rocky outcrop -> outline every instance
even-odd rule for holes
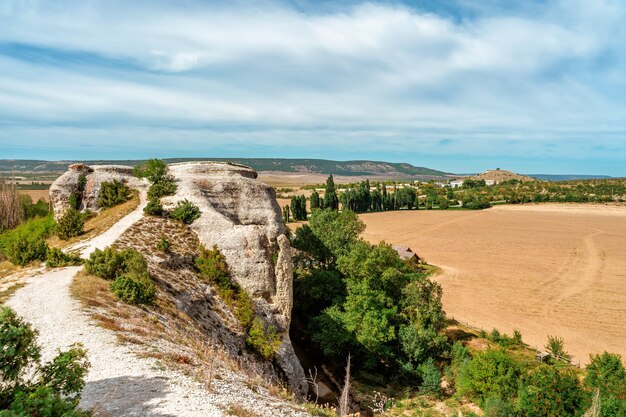
[[[294,393],[303,395],[307,389],[303,370],[295,354],[289,338],[289,329],[293,299],[290,245],[273,189],[256,180],[257,174],[251,168],[240,165],[217,162],[194,162],[169,165],[170,172],[176,180],[178,188],[176,195],[163,199],[164,206],[171,207],[183,199],[187,199],[199,207],[202,212],[200,218],[191,225],[202,243],[207,247],[217,246],[227,259],[233,279],[254,297],[258,313],[277,327],[283,336],[282,343],[277,354],[277,362]]]
[[[293,300],[291,249],[273,189],[256,180],[258,174],[247,166],[216,162],[194,162],[169,165],[169,169],[178,187],[175,195],[161,199],[164,206],[171,208],[179,201],[187,199],[199,207],[202,214],[190,227],[197,234],[199,241],[208,248],[216,244],[226,258],[234,280],[254,298],[256,312],[279,330],[283,340],[275,357],[279,371],[295,394],[303,396],[307,388],[304,372],[296,356],[289,337],[289,330]],[[84,164],[75,164],[51,185],[50,198],[57,218],[69,208],[72,195],[80,195],[80,209],[99,211],[98,202],[102,182],[118,180],[133,188],[145,187],[147,183],[132,176],[132,168],[124,166],[88,166]]]
[[[117,165],[98,165],[90,166],[80,163],[69,165],[68,171],[54,181],[50,188],[50,198],[56,219],[63,215],[68,208],[70,208],[73,198],[78,200],[80,210],[90,210],[96,212],[100,210],[98,202],[102,183],[117,180],[122,182],[132,188],[141,188],[146,186],[145,182],[136,178],[132,174],[132,167]]]

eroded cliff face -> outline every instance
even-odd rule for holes
[[[293,300],[292,285],[293,278],[290,245],[273,189],[258,181],[256,171],[244,166],[217,162],[194,162],[169,165],[169,169],[178,187],[176,194],[162,199],[165,208],[172,208],[179,201],[187,199],[199,207],[202,214],[190,227],[197,235],[200,242],[209,249],[215,244],[225,256],[231,271],[232,278],[254,298],[256,312],[280,331],[282,342],[276,355],[276,362],[282,375],[294,393],[304,396],[307,389],[304,372],[296,356],[289,337],[289,330]],[[56,217],[61,216],[70,205],[70,197],[80,189],[81,176],[85,176],[80,209],[99,210],[98,202],[101,184],[106,181],[119,180],[133,188],[145,187],[147,183],[132,176],[132,168],[122,166],[89,166],[82,164],[75,164],[51,185],[50,196]]]
[[[107,182],[111,182],[115,180],[120,181],[132,188],[139,189],[147,186],[147,183],[137,178],[132,175],[132,167],[115,165],[98,165],[90,166],[80,163],[70,165],[67,172],[54,181],[50,188],[50,199],[54,211],[55,219],[61,217],[70,206],[71,196],[75,194],[80,201],[79,210],[89,210],[95,212],[100,210],[98,202],[102,183]]]
[[[215,162],[196,162],[169,165],[170,172],[175,178],[178,188],[176,195],[162,199],[166,207],[172,207],[180,200],[187,199],[199,207],[202,214],[191,226],[202,243],[209,248],[215,244],[226,257],[233,279],[247,291],[255,300],[258,313],[277,327],[282,335],[282,342],[277,355],[277,361],[292,390],[300,395],[306,392],[305,375],[289,340],[289,328],[293,301],[291,255],[289,240],[286,236],[281,214],[272,188],[256,180],[257,174],[250,168],[240,165]]]

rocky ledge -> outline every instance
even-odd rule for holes
[[[96,212],[100,210],[99,204],[99,200],[101,185],[105,182],[120,181],[132,188],[138,189],[146,187],[147,183],[137,178],[132,175],[132,167],[117,165],[98,165],[90,166],[80,163],[69,165],[68,171],[55,180],[50,188],[50,198],[56,219],[63,215],[70,206],[71,196],[76,195],[80,197],[80,210],[88,210]]]
[[[174,178],[178,187],[175,195],[161,199],[164,206],[171,209],[179,201],[187,199],[199,207],[202,214],[190,227],[197,235],[200,242],[209,249],[215,244],[226,257],[233,279],[253,297],[256,311],[279,330],[283,339],[276,356],[276,365],[293,392],[302,397],[306,393],[307,385],[302,367],[296,356],[289,337],[289,329],[293,302],[292,283],[293,279],[290,244],[278,205],[272,188],[256,180],[257,174],[253,169],[241,165],[218,162],[189,162],[169,165],[169,172]],[[132,176],[132,167],[120,166],[88,166],[84,164],[75,164],[51,185],[50,198],[57,218],[62,215],[70,205],[70,197],[77,192],[82,196],[80,209],[99,211],[98,202],[101,184],[106,181],[118,180],[133,188],[145,187],[147,183]]]

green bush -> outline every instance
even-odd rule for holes
[[[137,251],[133,249],[126,249],[119,251],[107,246],[104,250],[96,249],[85,263],[85,268],[88,273],[102,278],[111,280],[125,274],[143,274],[147,272],[147,263],[144,257]]]
[[[40,362],[40,349],[36,342],[37,333],[10,309],[5,307],[0,307],[0,381],[2,381],[0,395],[0,417],[24,417],[28,416],[45,417],[71,417],[85,415],[75,410],[78,403],[80,393],[84,386],[84,379],[89,365],[85,350],[78,345],[74,345],[67,351],[61,352],[50,362],[44,364]]]
[[[222,289],[234,289],[233,284],[231,280],[228,265],[225,256],[221,253],[215,244],[210,250],[202,246],[199,249],[199,256],[195,258],[195,264],[202,276],[207,278],[211,283],[216,285]]]
[[[48,215],[50,211],[50,208],[48,203],[42,199],[40,199],[35,203],[33,203],[32,198],[27,195],[22,195],[21,200],[22,208],[24,213],[24,217],[26,220],[38,217],[44,217]]]
[[[112,207],[116,205],[120,204],[126,201],[130,198],[131,194],[130,189],[122,182],[118,180],[115,180],[111,182],[102,182],[100,192],[98,203],[100,207],[105,208]]]
[[[158,159],[149,159],[143,163],[138,165],[133,168],[133,173],[136,177],[143,178],[147,178],[153,183],[158,181],[166,175],[167,170],[167,166],[162,160]]]
[[[162,237],[157,244],[158,245],[156,247],[158,251],[164,252],[168,252],[171,246],[171,245],[168,239],[164,237]]]
[[[84,262],[79,255],[73,254],[66,254],[61,250],[57,248],[48,248],[47,251],[46,262],[46,266],[51,267],[60,267],[80,265]]]
[[[65,213],[59,220],[57,225],[56,232],[59,238],[63,240],[67,240],[73,237],[78,236],[84,233],[84,218],[82,214],[78,211],[74,209],[69,208]]]
[[[54,233],[56,225],[52,216],[50,215],[42,218],[35,218],[23,223],[15,228],[4,232],[0,234],[0,254],[8,258],[9,257],[8,252],[10,247],[17,238],[24,237],[30,240],[35,241],[40,239],[44,240]]]
[[[623,365],[620,355],[604,352],[604,353],[590,356],[591,361],[586,369],[586,376],[584,380],[584,385],[590,395],[599,390],[600,394],[601,411],[600,417],[622,417],[626,416],[626,370]],[[587,398],[587,402],[590,402],[591,398]]]
[[[247,336],[246,343],[250,348],[256,352],[262,357],[267,360],[272,358],[277,351],[281,343],[280,338],[274,326],[270,324],[266,324],[261,318],[255,317],[253,320]]]
[[[580,415],[580,411],[582,403],[582,393],[577,375],[571,370],[562,371],[552,366],[542,366],[532,371],[523,381],[519,393],[519,407],[522,415],[526,417],[572,417]]]
[[[200,209],[192,203],[186,199],[182,201],[179,201],[175,209],[171,212],[171,217],[177,220],[179,220],[186,224],[191,224],[200,217],[201,213]]]
[[[35,261],[45,261],[48,247],[45,241],[41,237],[30,238],[25,235],[17,235],[10,243],[6,253],[9,261],[16,265],[24,266]]]
[[[154,216],[162,216],[163,214],[163,207],[158,197],[154,197],[149,200],[148,204],[144,208],[144,213]]]
[[[16,391],[12,402],[7,410],[0,411],[0,417],[87,417],[91,414],[76,409],[76,404],[65,399],[54,391],[52,388],[44,386],[37,386],[31,391]]]
[[[119,299],[130,304],[149,304],[154,301],[156,294],[156,289],[154,284],[148,274],[137,274],[135,275],[122,275],[117,277],[111,284],[111,290]]]
[[[514,397],[518,389],[519,380],[523,372],[523,367],[505,352],[501,350],[489,350],[478,354],[471,360],[466,362],[459,371],[457,386],[459,393],[466,396],[471,399],[482,403],[488,398],[500,398],[504,400],[508,400]]]
[[[432,358],[429,358],[428,360],[420,365],[418,369],[421,377],[422,382],[420,386],[420,390],[423,394],[431,396],[436,398],[440,398],[442,393],[441,384],[442,374]]]
[[[237,284],[231,280],[228,265],[224,256],[215,245],[210,250],[205,248],[201,245],[199,249],[200,255],[195,259],[195,263],[202,276],[206,278],[210,283],[216,286],[219,293],[222,298],[227,305],[232,308],[234,316],[237,318],[243,328],[248,328],[251,324],[255,314],[253,302],[250,296]]]
[[[489,398],[485,401],[484,408],[484,417],[518,417],[518,414],[515,410],[514,406],[510,403],[503,400],[499,398]]]
[[[176,191],[177,187],[173,179],[169,176],[164,176],[164,177],[153,183],[148,190],[148,199],[160,198],[164,196],[173,195]]]

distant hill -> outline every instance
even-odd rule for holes
[[[335,161],[319,159],[289,159],[267,158],[167,158],[165,162],[170,163],[200,160],[207,160],[231,162],[249,166],[258,171],[273,171],[278,172],[327,174],[347,176],[380,176],[392,178],[430,177],[434,178],[450,175],[449,173],[423,167],[416,167],[407,163],[393,163],[378,161],[359,160],[353,161]],[[133,165],[139,164],[143,160],[102,160],[66,161],[15,160],[0,160],[0,172],[62,172],[66,170],[68,165],[74,162],[83,162],[89,164],[110,164]]]
[[[469,179],[478,180],[490,180],[495,181],[496,184],[505,181],[509,180],[528,181],[536,181],[536,178],[531,177],[519,174],[506,170],[495,169],[497,170],[489,170],[479,174],[474,175]]]

